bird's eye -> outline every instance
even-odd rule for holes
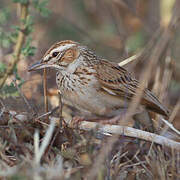
[[[53,52],[52,56],[55,57],[60,53],[57,52]]]

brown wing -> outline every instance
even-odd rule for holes
[[[95,68],[97,73],[97,78],[102,86],[109,89],[111,91],[119,96],[126,98],[130,100],[135,94],[136,90],[139,86],[139,82],[133,77],[128,72],[128,71],[121,67],[116,64],[109,62],[105,60],[101,60],[100,63],[96,64]],[[147,89],[144,90],[144,95],[141,101],[141,104],[145,105],[148,109],[154,111],[163,115],[168,116],[168,112],[166,109],[152,93]]]

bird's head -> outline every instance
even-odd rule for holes
[[[29,71],[32,71],[49,67],[52,68],[54,68],[61,71],[66,70],[66,68],[76,60],[80,56],[80,52],[78,47],[80,46],[79,44],[73,41],[67,40],[65,41],[61,41],[51,46],[50,49],[47,50],[45,54],[40,61],[32,65],[29,69]]]

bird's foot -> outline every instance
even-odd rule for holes
[[[82,121],[85,121],[85,118],[84,117],[76,116],[72,118],[70,125],[70,127],[75,128],[77,128]]]

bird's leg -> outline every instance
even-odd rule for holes
[[[109,119],[101,119],[97,121],[103,124],[117,125],[122,117],[122,115],[118,115]]]
[[[99,122],[97,123],[105,124],[109,124],[113,125],[114,124],[118,124],[119,121],[122,117],[122,115],[117,115],[119,116],[116,116],[112,118],[109,119],[107,118],[102,119],[104,118],[94,118],[96,117],[92,118],[85,118],[80,116],[76,116],[72,118],[70,125],[70,127],[75,127],[77,128],[82,121]]]
[[[112,124],[116,125],[119,124],[120,120],[122,120],[126,113],[127,109],[127,108],[122,109],[124,108],[120,109],[118,109],[111,112],[111,110],[108,114],[107,112],[108,110],[106,111],[106,115],[107,115],[106,118],[103,119],[103,118],[98,121],[99,122],[103,124],[109,124],[114,125]]]
[[[74,116],[71,121],[70,126],[71,127],[73,127],[77,128],[79,124],[83,121],[85,121],[85,118],[80,116]]]

